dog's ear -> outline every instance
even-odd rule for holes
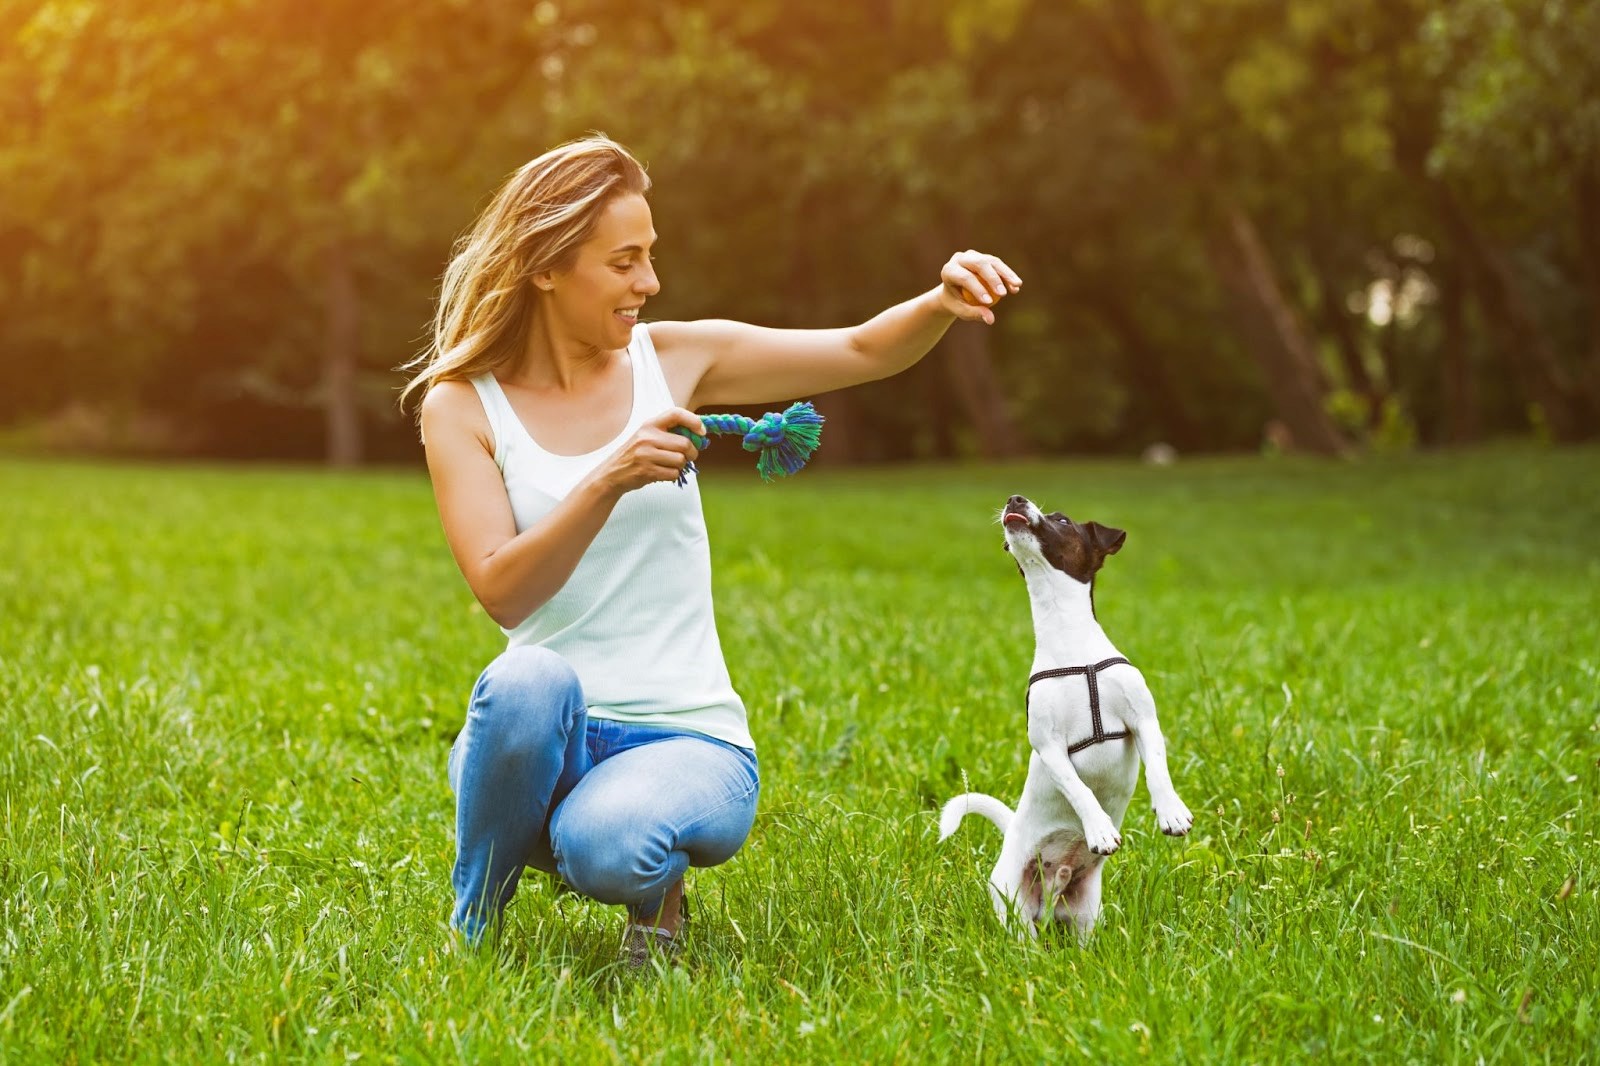
[[[1083,525],[1092,547],[1105,555],[1117,554],[1125,542],[1127,536],[1126,531],[1091,521]]]

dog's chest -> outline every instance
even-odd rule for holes
[[[1079,755],[1105,745],[1115,745],[1127,739],[1128,725],[1122,712],[1125,702],[1114,679],[1099,678],[1092,685],[1082,676],[1043,678],[1030,687],[1027,708],[1029,737],[1047,736],[1055,746],[1067,749],[1077,765]]]

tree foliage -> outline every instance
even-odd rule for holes
[[[720,316],[798,327],[853,322],[932,283],[947,254],[970,245],[1003,254],[1028,281],[992,331],[958,327],[935,355],[903,378],[826,399],[840,431],[829,455],[865,458],[1133,449],[1163,438],[1186,448],[1256,447],[1265,431],[1313,450],[1535,430],[1574,440],[1600,428],[1600,48],[1600,4],[1575,0],[932,0],[823,5],[737,0],[540,0],[0,0],[0,351],[11,387],[0,393],[0,424],[45,424],[70,409],[153,417],[168,429],[143,445],[221,455],[329,456],[339,461],[412,454],[415,435],[393,402],[398,365],[422,344],[432,295],[452,242],[503,175],[550,144],[598,128],[629,144],[651,167],[664,290],[651,309],[659,317]]]

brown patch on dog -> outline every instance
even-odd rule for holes
[[[1021,916],[1024,920],[1037,924],[1043,912],[1044,883],[1052,878],[1043,868],[1043,864],[1035,859],[1024,864],[1020,881],[1017,902]]]
[[[1045,557],[1053,566],[1083,583],[1089,583],[1104,563],[1106,557],[1120,550],[1126,539],[1125,531],[1093,522],[1078,524],[1059,511],[1045,516],[1040,529],[1035,530]]]
[[[1091,583],[1107,556],[1117,553],[1126,541],[1126,531],[1094,522],[1077,523],[1060,511],[1043,516],[1038,523],[1030,522],[1028,528],[1038,542],[1045,559],[1055,568],[1083,583]],[[1014,496],[1009,499],[1004,513],[1027,514],[1025,497]],[[1008,541],[1005,546],[1009,552],[1010,546]]]
[[[1039,853],[1025,863],[1021,872],[1018,901],[1023,917],[1037,925],[1058,916],[1056,907],[1063,902],[1074,902],[1081,895],[1084,878],[1099,857],[1089,854],[1083,841],[1077,840],[1063,852],[1050,845],[1054,835],[1045,841]],[[1054,857],[1048,857],[1051,851],[1058,852]]]

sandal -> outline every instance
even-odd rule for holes
[[[666,964],[673,965],[680,961],[683,949],[683,935],[689,923],[690,913],[686,890],[680,901],[681,912],[680,927],[676,934],[659,927],[641,924],[630,920],[625,927],[623,939],[619,952],[619,960],[630,970],[641,969],[648,965],[652,954],[658,954]]]
[[[619,953],[619,959],[629,971],[643,969],[649,964],[652,954],[659,954],[665,963],[669,965],[676,963],[681,955],[682,947],[679,937],[661,928],[641,925],[630,922],[625,929],[623,941]]]

